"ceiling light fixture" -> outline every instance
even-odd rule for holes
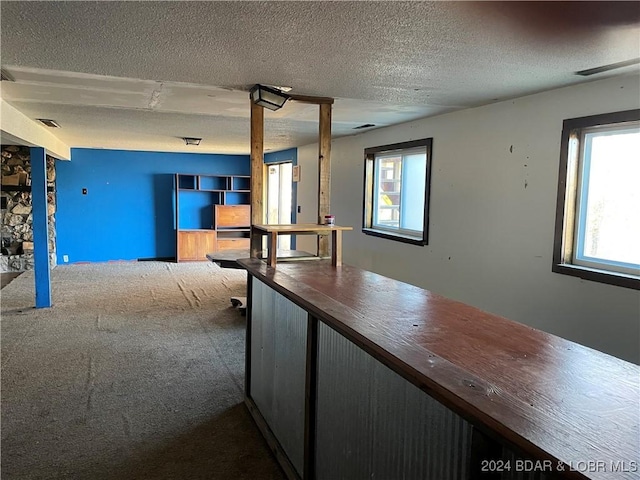
[[[37,119],[37,120],[46,126],[52,128],[60,128],[60,126],[56,121],[49,119],[42,119],[41,118]]]
[[[274,111],[280,109],[290,97],[279,89],[265,86],[264,85],[256,84],[250,89],[250,97],[253,103]]]
[[[186,145],[199,145],[202,139],[203,138],[187,137],[183,137],[183,141],[184,140]]]

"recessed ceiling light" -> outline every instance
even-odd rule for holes
[[[365,124],[352,128],[355,129],[363,129],[373,127],[376,125],[374,124]]]
[[[49,119],[43,119],[39,118],[37,120],[46,126],[52,128],[60,128],[60,126],[55,120]]]
[[[183,137],[183,141],[184,140],[186,145],[199,145],[202,139],[203,138],[189,137]]]

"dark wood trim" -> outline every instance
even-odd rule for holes
[[[423,241],[422,245],[427,245],[429,242],[429,219],[430,203],[431,181],[431,175],[433,156],[432,158],[433,150],[433,139],[428,137],[426,148],[426,161],[425,184],[424,214],[423,225]]]
[[[409,141],[379,146],[366,148],[364,151],[365,155],[370,155],[378,153],[395,151],[419,147],[426,147],[431,145],[432,138],[424,138],[422,139]]]
[[[417,239],[411,238],[397,234],[389,233],[369,228],[363,228],[361,233],[368,235],[387,239],[396,241],[415,245],[424,246],[429,243],[423,239]]]
[[[325,104],[331,105],[334,103],[334,99],[330,97],[321,97],[301,95],[287,94],[291,100],[296,101],[302,103],[316,104],[320,105]]]
[[[368,235],[420,246],[428,245],[429,231],[429,219],[430,203],[433,138],[422,139],[375,147],[366,148],[364,157],[363,216],[362,233]],[[423,209],[423,227],[421,239],[408,237],[399,232],[385,231],[374,228],[373,223],[373,202],[375,175],[375,154],[409,149],[420,147],[425,147],[426,157],[425,186],[425,195]]]
[[[556,273],[578,277],[585,280],[593,281],[632,289],[640,290],[640,278],[631,275],[594,269],[578,265],[568,264],[558,264],[554,263],[551,270]]]
[[[555,224],[552,260],[552,272],[578,277],[583,279],[627,288],[640,289],[640,278],[611,271],[600,270],[571,264],[573,247],[573,236],[577,192],[567,190],[577,172],[570,171],[569,150],[570,140],[573,134],[579,136],[582,129],[603,125],[618,124],[640,120],[640,109],[635,109],[564,120],[561,137]],[[565,226],[568,222],[567,228],[571,228],[570,232],[565,232]],[[573,222],[567,217],[569,215],[573,216]]]
[[[317,382],[318,319],[309,314],[307,333],[306,362],[305,399],[304,453],[303,479],[307,480],[315,480],[316,426]]]
[[[255,423],[262,434],[287,478],[290,480],[301,480],[300,475],[296,472],[295,468],[286,455],[283,448],[270,428],[253,400],[249,397],[245,397],[245,404],[254,420]]]
[[[564,237],[564,221],[565,213],[567,170],[568,162],[568,150],[570,131],[567,127],[565,119],[561,137],[561,143],[559,165],[558,183],[556,209],[555,229],[553,249],[553,266],[563,263],[562,255],[562,249]]]
[[[247,297],[246,312],[245,316],[246,320],[245,347],[245,376],[244,380],[245,384],[245,396],[250,398],[251,394],[250,384],[251,386],[251,351],[252,329],[252,303],[253,277],[247,271]],[[237,265],[237,261],[233,262]]]
[[[603,125],[622,123],[636,121],[640,120],[640,109],[633,109],[624,111],[607,113],[563,120],[563,131],[566,129],[570,130],[586,128]]]

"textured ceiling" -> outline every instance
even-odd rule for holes
[[[180,136],[200,136],[205,139],[197,151],[244,153],[249,152],[249,110],[247,88],[256,83],[291,86],[296,94],[335,97],[333,125],[334,137],[358,133],[353,127],[367,123],[384,126],[585,81],[576,71],[640,57],[639,2],[533,2],[111,2],[99,2],[1,2],[1,65],[16,81],[2,83],[2,97],[31,118],[55,118],[63,127],[54,133],[71,146],[186,151]],[[317,137],[317,107],[289,102],[281,111],[266,113],[265,148],[274,150],[311,143]],[[593,78],[639,69],[637,65]]]

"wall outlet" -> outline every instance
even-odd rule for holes
[[[67,263],[69,260],[69,259],[68,255],[63,255],[63,262]]]

